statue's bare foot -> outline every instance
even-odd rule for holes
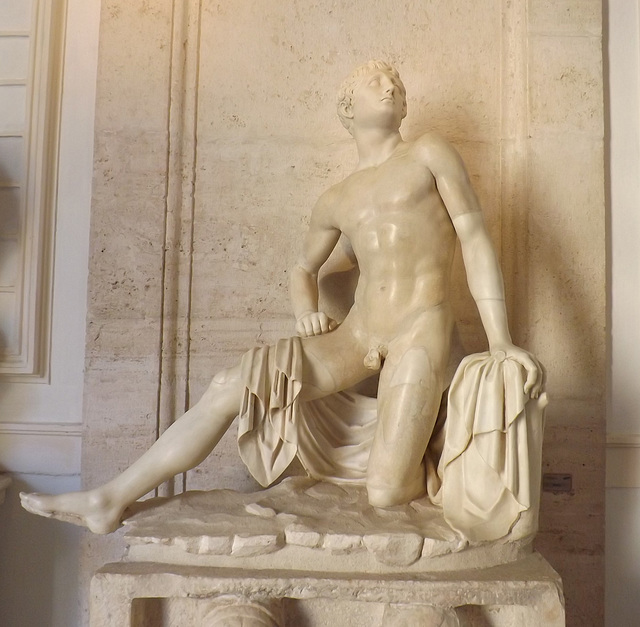
[[[53,518],[74,524],[87,527],[92,532],[98,534],[105,534],[113,532],[119,527],[124,508],[120,505],[115,503],[98,490],[75,492],[56,495],[20,493],[21,504],[24,509],[32,513],[49,518]]]

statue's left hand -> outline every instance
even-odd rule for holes
[[[532,398],[538,398],[543,390],[546,377],[545,369],[535,356],[527,351],[512,344],[505,344],[491,347],[491,356],[498,357],[501,352],[504,357],[515,361],[521,365],[527,372],[527,376],[524,387],[524,392]]]
[[[323,312],[306,312],[298,318],[295,329],[299,336],[304,337],[310,337],[327,333],[335,329],[339,324]]]

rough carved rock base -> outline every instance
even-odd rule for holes
[[[91,627],[195,627],[423,627],[492,626],[559,627],[564,625],[562,586],[559,576],[541,556],[531,551],[530,538],[471,546],[446,526],[438,509],[421,502],[388,510],[376,510],[368,505],[362,487],[331,485],[293,477],[268,490],[248,495],[222,490],[205,493],[187,493],[169,500],[155,499],[146,503],[128,519],[128,552],[122,562],[105,565],[92,579]]]
[[[215,490],[207,492],[188,492],[170,499],[152,499],[139,504],[126,521],[130,558],[145,561],[156,558],[161,546],[164,560],[187,565],[301,569],[312,563],[316,569],[339,572],[394,570],[398,572],[416,572],[492,566],[522,558],[530,553],[534,527],[531,512],[526,512],[508,537],[496,543],[471,543],[447,525],[441,510],[424,497],[409,504],[385,509],[369,506],[364,486],[326,483],[303,477],[291,477],[270,488],[253,493],[240,493],[229,490]]]

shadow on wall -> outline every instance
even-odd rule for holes
[[[569,145],[563,147],[570,161],[565,172],[547,171],[548,179],[529,177],[527,224],[515,225],[520,241],[517,249],[525,251],[529,262],[522,264],[514,260],[519,277],[505,275],[508,300],[517,304],[510,321],[515,341],[535,353],[548,368],[548,389],[551,399],[548,411],[543,456],[543,472],[572,473],[574,490],[568,494],[543,493],[540,529],[536,545],[563,577],[568,610],[568,624],[596,624],[601,618],[603,593],[602,564],[604,552],[604,414],[606,358],[605,353],[604,304],[605,277],[598,262],[604,263],[603,242],[588,239],[594,233],[605,234],[597,222],[599,209],[589,191],[595,188],[586,178],[581,189],[566,189],[587,176],[582,170],[596,163]],[[426,131],[433,128],[462,148],[461,152],[474,151],[474,120],[455,110],[449,119],[429,120],[426,114],[419,117]],[[469,164],[471,178],[488,176],[490,164],[476,163],[473,158]],[[477,319],[469,329],[472,342],[486,341]],[[466,299],[462,313],[472,315],[473,302]],[[528,284],[522,288],[512,283],[524,276]],[[492,194],[491,186],[481,182],[481,192]],[[465,277],[460,273],[455,278],[461,288]],[[495,208],[484,206],[484,211],[489,214]],[[496,248],[501,244],[492,233]],[[470,145],[463,145],[466,137],[471,139]]]
[[[548,389],[550,397],[543,449],[543,473],[571,473],[573,490],[565,494],[542,493],[540,527],[535,546],[547,558],[563,579],[568,625],[600,624],[602,620],[604,589],[603,566],[604,561],[605,391],[604,278],[600,280],[597,274],[599,270],[585,251],[585,228],[577,228],[583,216],[572,216],[569,212],[583,210],[575,203],[565,206],[566,214],[555,216],[548,206],[559,203],[568,196],[558,191],[558,198],[544,197],[554,193],[552,182],[548,190],[532,189],[530,193],[529,238],[529,256],[537,262],[530,270],[529,284],[536,284],[532,291],[545,302],[535,312],[527,311],[523,321],[526,333],[531,333],[543,364],[548,359]],[[595,255],[599,255],[596,241]]]

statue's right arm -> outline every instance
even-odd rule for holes
[[[331,331],[337,326],[337,322],[328,317],[324,312],[318,311],[318,273],[321,267],[329,257],[340,237],[341,232],[330,220],[326,199],[321,198],[312,213],[309,228],[305,237],[301,254],[291,272],[290,277],[290,292],[296,323],[296,332],[303,337],[318,335]]]

